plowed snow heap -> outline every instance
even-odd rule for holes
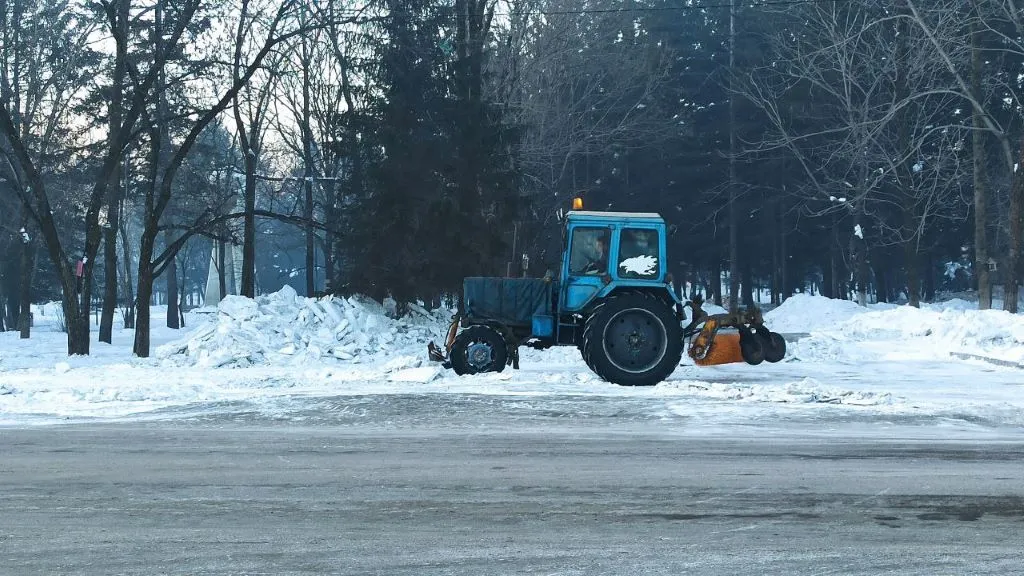
[[[299,364],[322,360],[346,361],[357,363],[375,356],[390,355],[407,348],[419,350],[450,314],[444,310],[431,313],[418,306],[410,305],[410,315],[398,320],[388,317],[380,305],[368,300],[327,296],[319,299],[299,297],[291,287],[286,286],[278,292],[252,299],[236,296],[227,296],[220,302],[216,319],[198,328],[186,337],[157,348],[158,356],[203,366],[216,367],[226,366],[241,367],[265,364]]]

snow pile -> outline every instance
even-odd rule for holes
[[[399,320],[389,318],[380,305],[363,299],[328,297],[318,299],[299,297],[291,287],[286,286],[278,292],[252,299],[236,296],[227,296],[220,302],[216,318],[198,328],[187,337],[159,347],[156,352],[158,357],[209,367],[243,367],[255,365],[300,365],[323,360],[343,361],[357,363],[377,357],[390,356],[413,347],[421,351],[427,341],[438,334],[444,321],[443,312],[432,314],[417,306],[410,306],[411,315]]]
[[[773,331],[781,333],[807,333],[823,329],[831,328],[858,315],[863,314],[866,310],[853,301],[833,299],[805,294],[796,294],[787,299],[779,306],[764,315],[765,324]]]
[[[765,315],[765,322],[771,330],[783,333],[810,333],[811,337],[801,339],[793,344],[788,355],[807,361],[858,361],[880,359],[880,353],[889,359],[948,359],[951,353],[981,355],[1014,362],[1024,362],[1024,316],[997,310],[980,311],[975,304],[960,299],[918,307],[876,304],[863,308],[854,302],[800,294],[787,299],[783,304]]]
[[[1024,317],[999,310],[967,310],[954,307],[943,309],[919,309],[907,306],[902,306],[891,310],[866,312],[836,327],[836,331],[851,339],[860,341],[879,340],[921,341],[932,352],[947,355],[952,352],[994,355],[1013,361],[1024,361]]]

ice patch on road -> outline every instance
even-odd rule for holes
[[[842,389],[834,386],[827,386],[812,378],[805,378],[799,381],[771,385],[734,383],[717,383],[698,381],[676,381],[664,383],[660,386],[663,393],[677,392],[689,396],[694,396],[705,399],[751,402],[810,404],[816,403],[841,404],[856,406],[877,406],[892,405],[894,401],[893,395],[887,392],[880,393]]]
[[[391,374],[389,380],[393,382],[401,382],[428,383],[440,377],[441,375],[441,369],[437,367],[429,366],[425,367],[413,368],[398,371]]]

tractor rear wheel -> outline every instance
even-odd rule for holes
[[[472,326],[458,334],[453,343],[450,355],[451,366],[458,375],[476,374],[487,372],[501,372],[506,367],[508,356],[508,350],[505,340],[502,335],[492,328],[485,326]]]
[[[586,363],[597,374],[606,381],[625,386],[645,386],[656,385],[672,374],[680,362],[683,350],[682,329],[672,307],[659,298],[641,293],[628,293],[609,298],[595,309],[586,322],[581,349]]]

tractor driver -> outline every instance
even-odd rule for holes
[[[589,263],[583,273],[587,275],[594,275],[603,273],[607,268],[607,238],[603,235],[595,235],[593,242],[593,254]]]
[[[607,229],[578,229],[574,238],[570,263],[570,269],[573,274],[588,275],[599,275],[607,270],[608,256],[608,239],[609,233]]]

